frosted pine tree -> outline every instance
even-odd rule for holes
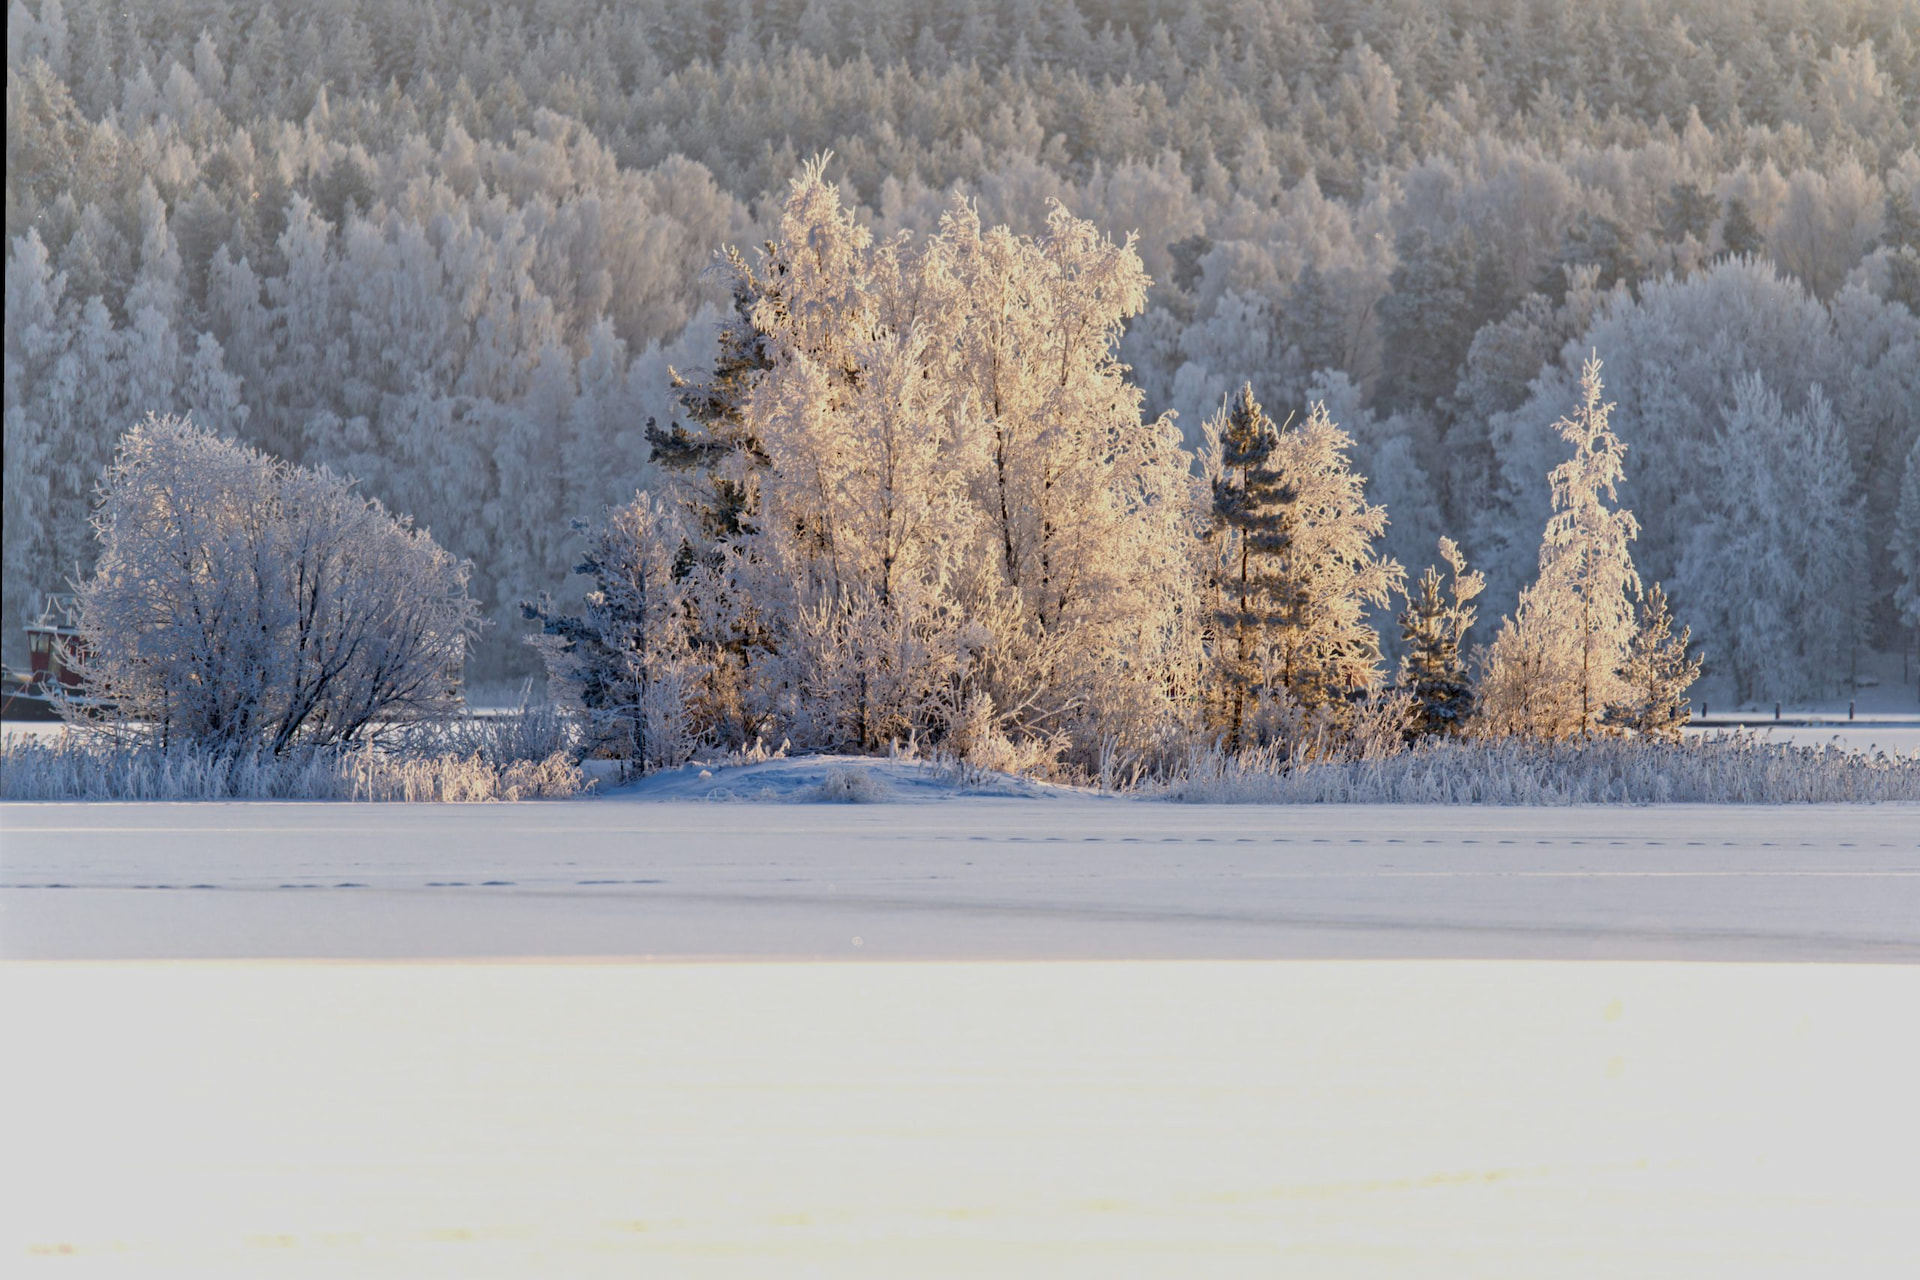
[[[1686,691],[1700,675],[1702,659],[1688,656],[1691,631],[1685,627],[1675,636],[1667,595],[1657,582],[1648,589],[1642,603],[1638,625],[1620,674],[1625,695],[1606,710],[1606,723],[1663,741],[1676,742],[1691,717]]]
[[[1418,585],[1418,595],[1407,595],[1407,608],[1400,616],[1403,650],[1398,685],[1414,699],[1414,735],[1458,734],[1474,711],[1474,693],[1462,646],[1465,634],[1477,616],[1471,602],[1484,590],[1484,575],[1467,571],[1465,557],[1451,538],[1440,538],[1439,551],[1451,570],[1451,580],[1444,588],[1438,568],[1428,565]]]
[[[672,382],[693,425],[675,422],[663,428],[650,418],[645,432],[655,463],[681,474],[689,491],[683,498],[698,514],[701,532],[708,541],[734,537],[750,527],[754,503],[754,478],[768,460],[743,415],[755,382],[770,366],[766,335],[755,325],[754,312],[766,302],[778,307],[778,296],[738,250],[730,247],[723,251],[721,266],[730,281],[732,310],[717,332],[718,354],[707,376],[690,379],[671,369]]]
[[[1583,365],[1576,410],[1553,425],[1575,454],[1552,470],[1550,480],[1554,512],[1544,531],[1536,583],[1523,590],[1515,616],[1505,619],[1492,645],[1480,689],[1479,724],[1483,733],[1562,738],[1592,732],[1601,725],[1604,710],[1626,694],[1619,675],[1636,629],[1634,602],[1642,588],[1629,551],[1639,525],[1633,513],[1616,508],[1626,446],[1609,429],[1610,404],[1602,401],[1601,363],[1595,355]]]
[[[1305,421],[1276,431],[1246,388],[1239,406],[1209,427],[1209,473],[1216,476],[1215,513],[1223,534],[1218,582],[1228,602],[1220,612],[1215,654],[1229,688],[1254,688],[1281,713],[1322,713],[1340,722],[1352,697],[1381,683],[1381,656],[1378,635],[1365,619],[1366,604],[1381,605],[1405,582],[1401,567],[1375,550],[1388,521],[1384,508],[1366,503],[1363,478],[1347,464],[1351,440],[1330,418],[1324,404],[1315,404]],[[1230,719],[1229,736],[1236,742],[1251,735]],[[1236,695],[1239,718],[1246,716],[1246,698]]]
[[[587,546],[574,572],[591,580],[582,614],[562,614],[548,595],[522,605],[524,617],[542,624],[542,633],[527,638],[544,660],[554,700],[582,717],[589,752],[624,761],[641,770],[676,765],[688,759],[708,734],[710,717],[706,712],[709,666],[695,647],[685,590],[673,573],[673,561],[683,537],[670,516],[652,496],[640,492],[629,504],[607,510],[600,524],[575,523]]]
[[[1238,401],[1205,425],[1212,495],[1212,535],[1220,558],[1214,573],[1216,600],[1212,615],[1215,678],[1219,681],[1215,711],[1228,752],[1241,749],[1249,698],[1257,698],[1264,677],[1261,656],[1268,629],[1278,624],[1281,616],[1270,598],[1272,560],[1288,549],[1281,521],[1280,475],[1272,462],[1280,431],[1255,399],[1251,383],[1244,383]]]
[[[1895,600],[1902,620],[1910,626],[1920,630],[1920,440],[1917,440],[1906,461],[1892,546],[1894,566],[1901,577]]]

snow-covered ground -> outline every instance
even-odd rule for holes
[[[1920,1106],[1920,807],[1539,809],[1175,806],[1044,788],[959,798],[920,766],[865,765],[890,803],[800,803],[854,765],[814,759],[668,776],[597,801],[481,806],[302,804],[0,804],[0,1273],[54,1276],[1527,1276],[1897,1276],[1920,1269]],[[776,803],[714,803],[723,791]]]
[[[1781,723],[1773,723],[1774,703],[1732,705],[1693,694],[1693,708],[1696,718],[1692,732],[1718,732],[1735,725],[1746,727],[1763,741],[1813,745],[1837,745],[1850,750],[1884,751],[1890,754],[1920,752],[1920,690],[1914,683],[1920,669],[1896,652],[1868,653],[1861,658],[1860,687],[1824,700],[1783,706],[1779,710]]]
[[[810,759],[667,777],[598,800],[501,806],[226,804],[11,805],[0,809],[0,948],[16,958],[631,956],[813,958],[1561,957],[1783,959],[1920,959],[1920,806],[1575,808],[1176,806],[1041,788],[1024,798],[952,797],[920,766]],[[803,797],[849,773],[892,804],[732,804],[680,798],[698,792]]]
[[[1843,716],[1838,719],[1813,723],[1754,724],[1745,728],[1763,743],[1783,743],[1804,746],[1834,746],[1845,750],[1893,755],[1909,755],[1920,750],[1920,716],[1878,719],[1860,718],[1848,723]],[[1710,733],[1729,732],[1715,720],[1692,731]]]
[[[1920,1269],[1912,1209],[1920,1200],[1918,968],[1893,966],[1200,961],[1036,964],[16,964],[0,968],[0,1258],[12,1276],[266,1277],[1194,1277],[1904,1277]]]

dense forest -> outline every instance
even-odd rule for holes
[[[1105,3],[678,0],[498,2],[14,0],[8,17],[4,627],[10,655],[22,614],[90,564],[92,492],[121,434],[148,412],[177,412],[292,461],[331,465],[467,558],[493,626],[475,653],[473,675],[497,680],[535,669],[518,603],[562,582],[580,552],[567,523],[657,482],[645,425],[685,417],[670,369],[696,378],[712,366],[731,299],[715,251],[773,236],[792,180],[816,154],[874,236],[931,237],[963,196],[984,223],[1044,234],[1055,202],[1119,239],[1132,232],[1151,287],[1118,346],[1148,418],[1171,412],[1188,445],[1244,381],[1277,419],[1318,405],[1350,435],[1369,501],[1387,508],[1386,552],[1414,571],[1448,533],[1487,574],[1482,616],[1509,614],[1533,572],[1585,360],[1597,351],[1626,455],[1622,501],[1641,518],[1634,560],[1702,642],[1707,696],[1789,700],[1837,691],[1862,651],[1909,643],[1920,609],[1920,21],[1907,0],[1179,0]]]

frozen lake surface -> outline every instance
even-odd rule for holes
[[[745,804],[627,799],[493,806],[242,804],[13,805],[0,810],[0,954],[22,958],[425,958],[566,956],[799,959],[1561,958],[1783,960],[1920,960],[1920,807],[1503,808],[1183,806],[1064,793],[1023,799],[971,798],[873,805]]]
[[[0,1272],[52,1276],[847,1276],[1758,1277],[1915,1274],[1920,1144],[1920,808],[1473,809],[1185,807],[1062,794],[938,800],[900,786],[904,804],[832,805],[629,799],[508,806],[0,805]]]

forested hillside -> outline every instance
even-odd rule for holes
[[[1153,286],[1119,346],[1150,417],[1172,410],[1188,442],[1244,379],[1277,419],[1323,400],[1390,519],[1385,550],[1416,571],[1449,533],[1488,574],[1483,616],[1509,613],[1534,564],[1583,360],[1604,359],[1645,581],[1661,581],[1707,655],[1707,695],[1794,699],[1837,690],[1861,649],[1907,643],[1920,614],[1920,87],[1920,19],[1909,0],[942,0],[539,0],[465,4],[450,0],[13,0],[7,28],[4,639],[12,656],[22,613],[90,563],[89,500],[119,435],[147,412],[181,412],[293,461],[336,467],[475,565],[474,586],[493,621],[473,673],[488,680],[534,669],[517,603],[562,581],[579,552],[567,525],[651,481],[646,419],[680,416],[668,367],[701,373],[729,302],[713,253],[772,235],[791,180],[817,152],[874,234],[928,236],[961,193],[986,224],[1044,233],[1052,200],[1120,239],[1132,231]]]

